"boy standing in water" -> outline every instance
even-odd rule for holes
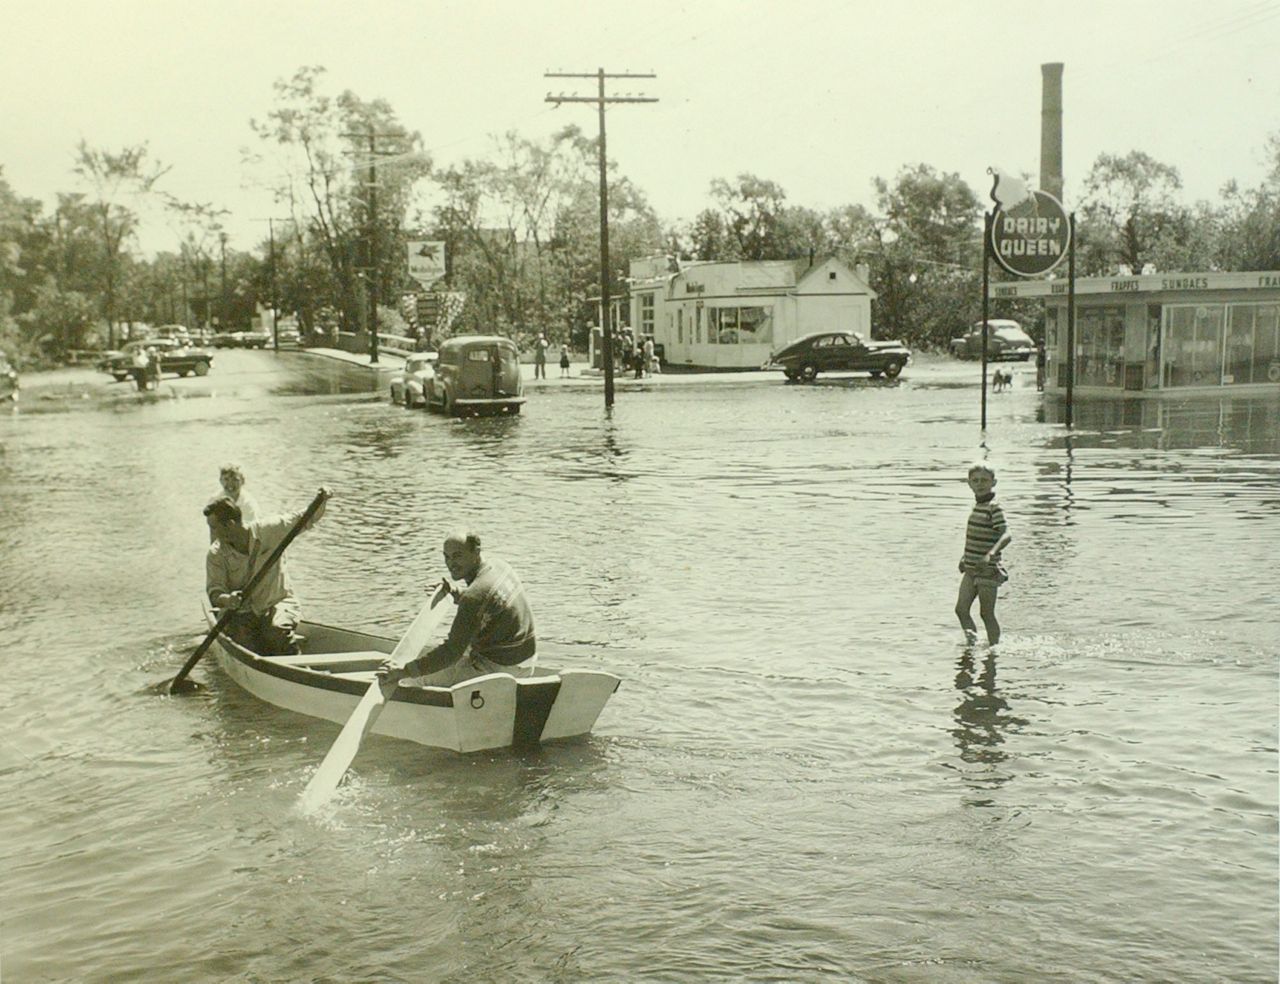
[[[979,599],[981,617],[986,628],[989,643],[993,645],[999,641],[1001,630],[995,614],[998,587],[1009,578],[1000,561],[1000,553],[1011,541],[1001,506],[995,501],[994,489],[996,478],[993,468],[984,463],[975,463],[968,470],[968,483],[975,497],[975,504],[968,518],[964,553],[959,565],[962,575],[955,611],[969,642],[976,642],[977,630],[970,613],[975,596]]]

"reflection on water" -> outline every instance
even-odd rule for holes
[[[1280,399],[1274,396],[1169,398],[1161,397],[1102,398],[1091,396],[1086,399],[1077,399],[1074,408],[1074,437],[1082,448],[1122,442],[1124,446],[1160,450],[1204,448],[1228,448],[1252,454],[1280,454]],[[1045,400],[1041,417],[1045,422],[1060,424],[1065,421],[1065,400],[1050,398]]]
[[[997,654],[994,648],[984,647],[980,662],[975,660],[977,646],[966,646],[959,657],[954,687],[962,696],[954,711],[956,727],[952,730],[961,763],[981,769],[961,769],[967,784],[989,791],[1013,779],[1013,772],[1002,767],[1009,755],[1003,748],[1008,730],[1015,730],[1028,722],[1011,715],[1009,703],[997,689]],[[990,805],[990,801],[985,799],[971,804],[981,806]]]

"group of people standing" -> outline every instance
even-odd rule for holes
[[[534,345],[535,362],[535,379],[546,378],[547,353],[551,344],[544,333],[540,333]],[[562,344],[559,358],[560,378],[568,378],[570,374],[570,356],[567,344]]]
[[[384,685],[395,685],[406,679],[417,685],[446,687],[487,673],[505,672],[518,677],[532,676],[536,666],[536,636],[532,612],[519,576],[504,560],[483,558],[480,536],[468,530],[448,533],[443,544],[444,561],[453,583],[443,578],[429,604],[435,604],[448,592],[458,605],[449,634],[441,643],[426,648],[402,667],[384,663],[378,674]],[[224,630],[235,641],[258,656],[301,654],[301,639],[297,632],[302,608],[292,588],[285,556],[279,558],[246,595],[245,589],[274,550],[303,520],[303,511],[261,518],[256,501],[245,489],[245,475],[240,465],[229,463],[220,468],[220,492],[202,509],[211,534],[206,559],[206,593],[213,608],[235,611]],[[324,514],[329,490],[322,490],[321,502],[299,530],[309,530]]]
[[[623,371],[633,371],[635,379],[640,379],[650,375],[661,374],[661,367],[652,336],[635,337],[630,327],[614,334],[614,356]]]
[[[158,389],[160,378],[160,356],[154,347],[150,346],[144,349],[140,348],[134,354],[133,361],[132,374],[139,392],[145,391],[149,389]]]

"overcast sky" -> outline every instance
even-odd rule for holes
[[[810,2],[617,0],[367,0],[362,5],[293,0],[21,0],[0,0],[7,37],[0,70],[0,165],[15,192],[51,203],[55,192],[79,187],[71,169],[78,140],[109,150],[147,141],[154,157],[173,166],[162,187],[181,198],[228,208],[233,247],[251,248],[266,228],[250,220],[280,213],[240,165],[242,148],[257,145],[248,124],[272,106],[272,83],[309,64],[327,67],[326,91],[387,100],[440,164],[489,154],[492,135],[511,129],[537,139],[572,121],[594,136],[594,106],[546,104],[547,91],[594,93],[594,82],[543,78],[545,71],[653,71],[656,79],[618,82],[609,91],[656,96],[659,103],[617,106],[608,113],[609,152],[665,221],[688,220],[708,204],[708,183],[747,171],[782,185],[790,203],[818,208],[873,201],[872,179],[921,162],[958,174],[985,197],[988,165],[1038,175],[1042,62],[1064,62],[1064,167],[1068,208],[1096,155],[1139,149],[1180,170],[1187,202],[1214,198],[1228,179],[1255,186],[1264,175],[1264,142],[1280,125],[1280,0],[1074,1],[1070,4],[995,0],[814,0]],[[178,232],[152,222],[143,241],[147,250],[176,248]]]

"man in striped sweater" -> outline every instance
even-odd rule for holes
[[[975,504],[968,518],[964,553],[959,565],[962,576],[955,611],[969,643],[977,640],[977,627],[970,613],[975,596],[979,601],[981,617],[986,628],[989,643],[993,645],[998,642],[1001,632],[995,613],[998,586],[1008,579],[1000,560],[1000,553],[1011,540],[1001,506],[995,501],[994,490],[996,478],[993,468],[984,463],[975,463],[968,470],[968,483],[975,497]]]

